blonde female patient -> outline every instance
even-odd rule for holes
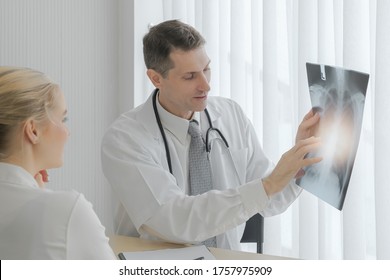
[[[69,131],[65,124],[67,111],[64,95],[58,86],[42,73],[31,69],[10,67],[0,67],[0,259],[115,259],[115,255],[109,245],[104,228],[101,224],[90,203],[85,199],[83,195],[74,191],[51,191],[44,188],[47,177],[46,169],[57,168],[62,165],[64,145],[69,135]]]

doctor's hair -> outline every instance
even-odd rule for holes
[[[54,106],[54,98],[55,92],[59,89],[58,85],[54,83],[44,74],[33,69],[7,66],[0,66],[0,160],[6,158],[11,144],[18,130],[22,128],[27,120],[33,119],[39,122],[44,121],[48,119],[48,113]]]
[[[152,69],[161,74],[164,78],[167,76],[167,72],[174,67],[173,63],[169,57],[170,53],[176,49],[184,51],[190,51],[203,46],[206,42],[203,36],[193,27],[178,20],[169,20],[151,27],[143,39],[143,47],[144,59],[147,69]]]

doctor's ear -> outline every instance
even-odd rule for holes
[[[153,84],[155,88],[160,88],[161,82],[161,81],[163,78],[161,74],[156,71],[152,69],[148,69],[147,71],[147,75]]]
[[[27,141],[28,141],[32,144],[37,144],[39,141],[40,135],[40,131],[38,127],[37,121],[33,120],[34,119],[31,119],[27,120],[24,126],[23,134],[25,135]]]

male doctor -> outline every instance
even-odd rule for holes
[[[257,213],[266,216],[282,213],[296,198],[302,190],[292,181],[300,174],[301,168],[319,162],[321,158],[305,158],[306,154],[317,149],[320,143],[318,139],[310,136],[312,128],[318,123],[319,117],[310,111],[299,126],[295,146],[283,155],[275,167],[265,156],[257,138],[253,127],[241,108],[233,101],[225,98],[208,96],[210,89],[210,60],[205,49],[205,40],[193,27],[176,20],[170,20],[152,27],[143,39],[144,57],[147,69],[147,74],[156,89],[145,103],[119,117],[106,132],[102,142],[102,166],[105,175],[120,201],[115,221],[116,233],[144,238],[164,240],[168,242],[197,244],[215,238],[217,247],[238,250],[246,221]],[[208,156],[211,166],[212,185],[208,187],[212,190],[196,195],[190,195],[189,153],[191,138],[188,131],[191,120],[197,120],[204,140],[210,124],[221,132],[230,148],[228,149],[217,132],[210,133],[209,143],[211,150]],[[209,119],[205,113],[205,107],[209,114]]]

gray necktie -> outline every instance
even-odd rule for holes
[[[212,189],[212,183],[211,170],[210,163],[207,157],[206,147],[201,134],[197,121],[194,120],[190,122],[188,132],[191,136],[191,141],[189,151],[189,168],[190,190],[190,195],[198,195],[208,191]],[[209,247],[216,247],[216,237],[211,238],[206,240],[202,243]]]

